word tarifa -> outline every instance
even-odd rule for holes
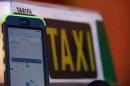
[[[75,42],[74,42],[76,46],[77,50],[76,57],[76,65],[73,63],[75,63],[72,57],[72,53],[71,51],[69,41],[68,43],[67,33],[65,29],[60,29],[60,32],[58,32],[56,28],[51,27],[47,27],[47,35],[49,36],[51,43],[51,48],[52,46],[51,50],[53,58],[52,58],[54,65],[54,71],[59,71],[59,69],[62,71],[68,71],[67,68],[68,65],[70,67],[70,71],[75,71],[80,72],[83,66],[84,71],[88,72],[89,71],[96,71],[95,63],[94,58],[92,47],[91,38],[90,32],[88,31],[86,31],[85,38],[87,40],[87,44],[89,55],[89,57],[85,57],[85,53],[82,46],[83,46],[84,39],[83,38],[83,31],[81,30],[77,31],[73,29],[74,30],[70,30],[72,35]],[[59,57],[58,56],[57,54],[59,53],[56,48],[56,38],[58,34],[62,34],[60,36],[61,41],[60,42],[61,52],[61,56]],[[87,59],[84,58],[89,58],[89,62],[85,60]],[[60,63],[61,61],[61,65],[59,67],[59,61]],[[60,62],[58,59],[59,58],[61,58]],[[88,67],[88,64],[90,64],[90,67]]]
[[[27,8],[24,8],[16,7],[18,13],[28,14],[32,14],[32,13],[31,9]]]

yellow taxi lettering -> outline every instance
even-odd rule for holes
[[[86,72],[91,71],[95,72],[96,70],[94,55],[92,46],[91,33],[88,31],[85,32],[81,30],[77,30],[79,31],[73,29],[70,34],[72,35],[72,39],[75,41],[73,42],[75,47],[76,47],[76,50],[74,50],[78,53],[74,53],[77,55],[75,55],[76,57],[73,56],[74,52],[72,52],[70,44],[69,40],[70,41],[71,41],[69,37],[68,35],[67,37],[67,31],[64,29],[60,29],[58,32],[57,28],[49,27],[47,27],[47,36],[48,34],[51,42],[50,46],[51,44],[52,59],[53,61],[54,71],[60,71],[58,70],[64,71],[68,71],[68,67],[70,72],[71,71],[79,72],[83,70]],[[86,54],[83,48],[84,46],[87,47],[89,56],[89,59],[86,59],[85,53]],[[55,48],[60,48],[60,51],[56,51],[58,50]],[[59,44],[57,46],[57,40]],[[59,57],[58,54],[62,56]],[[58,39],[56,38],[59,37]],[[86,43],[88,44],[83,44]],[[75,61],[74,59],[75,57]],[[58,59],[59,58],[61,59]]]
[[[91,37],[90,32],[87,31],[86,36],[86,37],[88,41],[87,40],[88,44],[87,42],[88,46],[88,50],[90,57],[91,70],[94,71],[96,70],[94,62],[94,57],[92,47]]]
[[[67,64],[69,66],[71,71],[74,71],[74,63],[73,62],[71,53],[68,41],[66,34],[66,31],[63,29],[61,29],[61,59],[62,57],[61,61],[62,59],[61,65],[62,63],[62,71],[66,71]]]
[[[75,43],[77,47],[77,60],[76,69],[77,71],[81,71],[82,65],[83,65],[85,71],[88,71],[88,65],[86,60],[85,57],[83,50],[83,32],[81,31],[77,32],[80,34],[76,34],[78,33],[74,30],[72,31],[75,42]]]
[[[56,50],[55,37],[57,35],[57,31],[56,28],[48,27],[47,27],[46,31],[48,32],[46,33],[50,35],[52,50],[53,57],[54,65],[54,70],[57,71],[59,70],[58,64],[58,60]]]
[[[75,79],[84,78],[82,79],[88,78],[93,79],[98,77],[96,62],[95,56],[94,53],[94,48],[92,39],[92,34],[91,25],[87,24],[89,23],[84,23],[72,22],[56,20],[46,19],[47,27],[46,32],[47,30],[47,49],[48,61],[50,77],[54,79]]]

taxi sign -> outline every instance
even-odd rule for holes
[[[47,41],[48,55],[49,63],[50,77],[58,79],[58,78],[67,79],[84,78],[97,78],[97,70],[95,60],[95,56],[93,48],[93,43],[91,30],[89,24],[81,23],[71,22],[56,20],[52,20],[46,19],[47,27]]]
[[[116,81],[115,73],[112,62],[112,58],[108,44],[107,38],[104,30],[103,23],[103,16],[98,13],[94,11],[88,10],[82,10],[69,7],[54,5],[50,4],[24,1],[13,1],[7,4],[10,5],[5,8],[9,10],[7,11],[1,11],[4,12],[31,15],[40,16],[46,20],[47,25],[46,29],[47,43],[47,48],[49,71],[49,79],[53,86],[57,85],[60,86],[67,84],[68,85],[72,85],[69,83],[71,83],[75,84],[72,86],[76,86],[79,83],[85,84],[95,80],[103,80],[107,81],[111,83],[115,83]]]

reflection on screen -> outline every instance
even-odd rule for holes
[[[39,30],[35,30],[23,28],[16,28],[10,27],[8,28],[9,44],[10,62],[10,67],[11,73],[10,71],[11,77],[11,86],[44,86],[44,82],[43,67],[43,61],[42,48],[42,44],[41,31]]]

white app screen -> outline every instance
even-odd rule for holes
[[[11,86],[44,86],[44,74],[43,59],[42,42],[42,37],[41,30],[35,30],[23,28],[19,28],[9,27],[8,29],[9,47],[10,68],[10,72]]]

